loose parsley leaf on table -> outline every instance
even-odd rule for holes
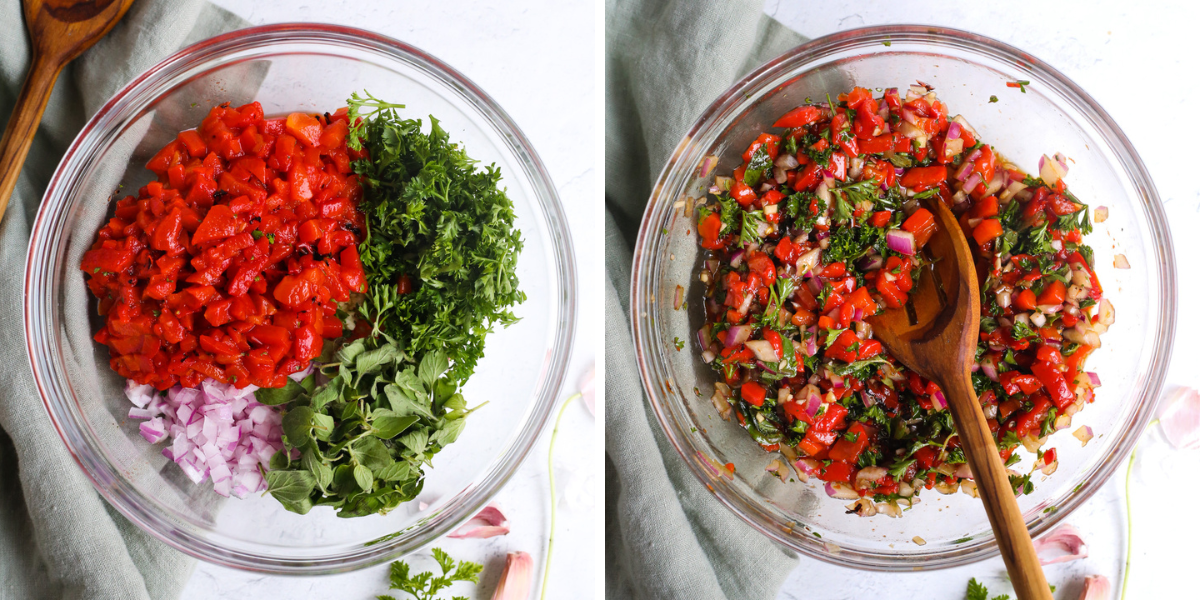
[[[987,588],[973,578],[968,583],[966,600],[989,600]],[[990,598],[990,600],[1009,600],[1010,596],[1006,594]]]
[[[409,594],[416,600],[436,600],[438,592],[460,581],[478,583],[482,565],[467,561],[456,561],[441,549],[435,548],[431,550],[443,573],[439,577],[428,571],[410,576],[410,566],[405,561],[396,561],[390,564],[390,589],[400,590]],[[397,600],[391,595],[378,595],[377,600]],[[452,600],[468,600],[463,596],[455,596]]]

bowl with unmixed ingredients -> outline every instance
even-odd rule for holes
[[[704,323],[704,286],[696,279],[704,259],[691,206],[713,186],[715,175],[726,175],[742,163],[741,151],[784,112],[860,86],[879,92],[920,82],[936,91],[954,114],[962,114],[1011,163],[1036,174],[1040,156],[1061,152],[1072,160],[1068,181],[1073,193],[1093,207],[1106,206],[1109,217],[1084,240],[1094,248],[1096,271],[1118,316],[1087,366],[1104,377],[1094,402],[1076,415],[1070,429],[1051,435],[1049,445],[1057,448],[1059,467],[1051,476],[1034,473],[1034,491],[1017,499],[1033,535],[1045,533],[1097,492],[1125,460],[1153,414],[1171,353],[1176,311],[1175,267],[1169,232],[1157,192],[1135,149],[1113,120],[1090,96],[1058,71],[1017,48],[982,36],[941,27],[889,26],[845,31],[807,43],[760,67],[717,98],[691,127],[661,172],[645,212],[634,251],[631,293],[634,338],[642,384],[667,438],[691,471],[731,512],[768,537],[809,556],[859,568],[894,571],[951,567],[993,557],[998,551],[981,501],[964,494],[923,493],[920,503],[896,517],[847,515],[846,500],[833,499],[817,484],[777,478],[766,467],[782,455],[764,451],[736,421],[724,421],[711,400],[717,373],[702,361],[696,333]],[[1084,445],[1070,433],[1078,427],[1090,427],[1096,436]],[[1035,459],[1025,455],[1023,473]]]
[[[209,39],[176,53],[127,84],[92,117],[68,150],[49,185],[33,227],[26,271],[24,315],[28,349],[39,394],[68,449],[105,499],[137,525],[181,551],[212,563],[262,572],[304,574],[343,572],[389,560],[414,550],[447,533],[478,511],[504,486],[532,448],[561,389],[574,331],[575,291],[573,255],[564,213],[546,169],[521,131],[490,97],[458,72],[419,49],[370,32],[335,26],[287,24],[251,28]],[[329,508],[318,507],[305,515],[288,512],[270,495],[224,500],[214,494],[210,480],[196,486],[139,433],[138,423],[126,417],[130,405],[122,391],[124,381],[109,369],[108,350],[91,339],[101,322],[78,265],[100,226],[112,213],[112,201],[151,179],[145,163],[180,131],[195,127],[213,106],[228,102],[235,106],[258,101],[268,116],[344,107],[350,93],[366,89],[377,97],[406,104],[401,116],[422,119],[428,129],[430,114],[476,160],[499,167],[524,243],[516,271],[527,300],[513,309],[519,322],[488,335],[485,355],[462,392],[471,407],[488,402],[468,423],[463,433],[432,462],[420,497],[386,514],[341,520]]]

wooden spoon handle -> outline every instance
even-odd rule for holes
[[[952,401],[948,402],[967,459],[1017,596],[1021,600],[1053,600],[1030,536],[1012,490],[1006,467],[1001,460],[991,433],[971,383],[969,372],[964,371],[961,377],[945,377],[945,391],[949,398],[968,398],[970,402]]]
[[[18,99],[0,141],[0,217],[2,217],[15,187],[36,131],[51,94],[56,79],[63,66],[62,62],[49,59],[35,53],[33,63],[21,89]]]

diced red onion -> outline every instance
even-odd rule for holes
[[[815,295],[820,294],[823,289],[824,283],[823,279],[819,276],[815,276],[807,280],[806,284],[811,292]]]
[[[985,358],[981,365],[981,367],[987,377],[991,380],[995,382],[999,381],[997,368],[993,360],[990,358]]]
[[[827,184],[823,181],[816,187],[815,193],[825,204],[826,206],[830,206],[832,202],[832,195]]]
[[[829,379],[834,389],[840,389],[844,388],[844,378],[834,373],[830,373]]]
[[[1114,258],[1114,267],[1118,269],[1129,269],[1131,268],[1130,264],[1124,254],[1117,254]]]
[[[154,386],[148,384],[142,385],[137,385],[130,381],[127,384],[126,394],[130,401],[138,408],[145,408],[154,398],[158,397],[158,393]]]
[[[959,139],[961,134],[961,126],[956,122],[951,122],[947,130],[945,138],[947,140],[952,140]]]
[[[1109,211],[1107,207],[1103,206],[1099,206],[1094,209],[1093,214],[1093,223],[1101,223],[1107,220],[1109,215]]]
[[[940,390],[934,392],[931,396],[931,401],[935,409],[939,410],[943,410],[949,408],[944,395]]]
[[[877,254],[862,258],[858,261],[857,265],[860,270],[866,272],[881,269],[884,263],[883,256]]]
[[[901,254],[910,256],[916,253],[915,236],[910,232],[898,228],[889,230],[886,235],[886,242],[889,248],[894,251]]]
[[[716,357],[716,354],[710,350],[705,350],[701,355],[702,360],[707,364],[711,364]]]
[[[797,168],[800,165],[797,159],[794,155],[783,153],[782,152],[774,162],[774,166],[789,170]]]
[[[964,161],[968,161],[973,162],[982,156],[982,149],[976,149],[973,151],[964,158]]]
[[[1043,181],[1049,186],[1053,186],[1059,182],[1067,173],[1067,169],[1065,165],[1057,160],[1049,159],[1044,155],[1039,160],[1039,174]]]
[[[154,417],[148,421],[140,424],[139,429],[142,436],[151,444],[155,444],[163,440],[167,437],[166,427],[162,417]]]
[[[977,172],[973,173],[970,176],[964,184],[962,189],[969,192],[975,189],[979,184],[982,180],[982,176]]]
[[[815,393],[811,393],[808,400],[806,408],[806,413],[811,417],[815,417],[822,403],[819,395]]]
[[[710,155],[703,158],[699,167],[699,177],[702,179],[707,177],[718,164],[718,156]]]
[[[960,155],[963,150],[964,141],[961,139],[953,139],[951,140],[946,140],[943,147],[943,153],[945,157],[950,158]]]
[[[138,408],[134,407],[129,409],[128,416],[129,418],[143,420],[149,419],[157,415],[160,411],[148,408]]]
[[[744,250],[739,249],[733,252],[730,256],[730,267],[736,268],[740,266],[742,262],[744,254]]]
[[[964,130],[971,134],[973,137],[977,138],[979,137],[976,131],[967,121],[962,115],[957,115],[952,119],[953,123],[957,124]]]
[[[1044,314],[1055,314],[1063,310],[1063,305],[1059,304],[1060,305],[1038,305],[1037,308],[1038,311]]]
[[[758,360],[765,362],[777,362],[781,359],[777,354],[772,344],[766,340],[745,341],[746,348],[750,349],[755,355]]]
[[[955,468],[953,475],[956,477],[967,479],[972,479],[973,477],[972,473],[968,464],[966,463],[959,463]]]
[[[280,413],[257,402],[252,395],[257,388],[250,386],[241,389],[211,380],[204,380],[198,389],[185,389],[178,385],[169,390],[166,397],[155,395],[146,402],[144,388],[128,381],[126,392],[132,403],[143,403],[153,416],[139,426],[139,432],[148,442],[157,443],[173,437],[171,444],[163,449],[162,454],[179,465],[184,474],[196,484],[212,478],[214,491],[224,496],[232,495],[242,498],[266,488],[258,466],[268,467],[270,459],[281,446]],[[301,376],[307,373],[307,369],[294,375]]]
[[[1086,373],[1090,380],[1093,388],[1101,387],[1101,382],[1099,377],[1097,373],[1093,372],[1088,372]]]
[[[744,343],[749,339],[752,333],[752,327],[744,325],[734,325],[727,330],[724,344],[726,348],[732,348]]]
[[[1079,427],[1073,434],[1073,436],[1080,440],[1084,447],[1093,437],[1093,429],[1089,426],[1085,425]]]
[[[683,304],[684,298],[684,289],[681,285],[677,285],[675,290],[674,299],[674,309],[679,310]]]
[[[798,471],[806,475],[815,475],[819,473],[820,468],[820,464],[817,460],[809,458],[800,458],[793,463],[797,470]]]
[[[820,263],[820,258],[821,250],[817,247],[805,253],[798,258],[796,264],[796,273],[805,274],[814,271]]]

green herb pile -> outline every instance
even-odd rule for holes
[[[396,111],[402,106],[355,94],[349,102],[351,119],[362,118],[351,130],[349,146],[367,150],[370,156],[353,164],[364,185],[365,198],[360,205],[366,216],[366,239],[358,248],[368,279],[368,292],[353,316],[370,325],[366,336],[348,343],[328,343],[313,375],[280,389],[262,389],[255,393],[259,403],[283,406],[283,449],[274,456],[266,476],[268,491],[290,511],[305,514],[314,506],[333,506],[343,518],[387,512],[421,493],[425,467],[436,453],[460,437],[469,411],[459,390],[483,355],[485,337],[497,323],[506,326],[517,321],[510,308],[526,298],[517,288],[516,261],[522,244],[510,200],[498,186],[500,174],[493,166],[481,171],[431,117],[431,132],[422,134],[420,121],[400,119]],[[397,282],[406,275],[410,291],[401,295]]]
[[[436,118],[430,117],[430,133],[423,133],[421,120],[401,119],[395,111],[401,106],[354,95],[350,101],[350,117],[365,117],[361,124],[351,131],[352,148],[360,136],[371,158],[354,162],[354,170],[365,184],[365,197],[359,208],[367,215],[367,239],[359,248],[373,303],[379,305],[375,327],[401,340],[407,353],[419,357],[430,350],[445,350],[452,364],[449,375],[461,382],[470,376],[483,353],[484,339],[495,324],[508,325],[517,321],[510,309],[527,298],[518,288],[515,263],[523,245],[510,198],[498,186],[501,174],[493,164],[481,170],[459,145],[452,144]],[[414,292],[397,296],[395,286],[402,275],[411,278]]]

